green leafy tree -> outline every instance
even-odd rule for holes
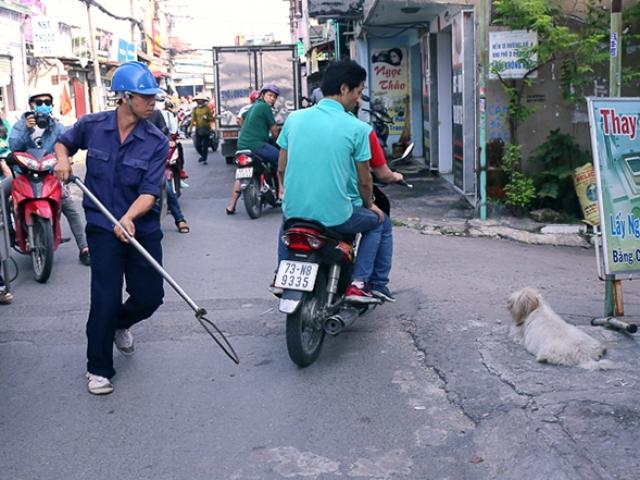
[[[512,143],[518,143],[518,127],[520,123],[528,119],[535,113],[535,109],[524,103],[525,89],[533,84],[534,79],[532,75],[546,65],[560,58],[564,52],[574,47],[579,41],[579,36],[565,25],[561,25],[562,12],[558,5],[551,0],[494,0],[494,6],[495,24],[505,26],[512,30],[529,30],[537,33],[538,39],[537,45],[517,49],[517,61],[525,66],[527,70],[521,79],[505,79],[501,74],[506,68],[505,62],[492,62],[491,71],[496,74],[503,87],[508,99],[508,121]]]

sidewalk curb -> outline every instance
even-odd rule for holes
[[[438,221],[430,219],[412,218],[403,219],[399,218],[392,218],[393,224],[419,231],[422,235],[436,235],[461,236],[475,238],[495,238],[506,239],[532,245],[546,245],[591,248],[592,246],[585,236],[575,233],[542,233],[515,228],[494,220],[480,220],[476,219],[466,220]]]

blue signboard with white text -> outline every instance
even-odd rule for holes
[[[598,188],[598,199],[602,232],[605,272],[609,274],[626,274],[640,271],[640,140],[638,136],[638,127],[640,116],[640,98],[588,98],[592,148]]]

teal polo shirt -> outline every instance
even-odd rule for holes
[[[288,158],[284,179],[285,189],[283,204],[283,210],[285,218],[300,217],[316,220],[328,227],[340,225],[351,217],[353,210],[352,200],[350,196],[350,186],[357,175],[356,162],[365,162],[370,160],[371,154],[369,140],[370,126],[347,113],[339,102],[325,97],[316,106],[291,113],[287,118],[277,142],[281,148],[287,150]]]

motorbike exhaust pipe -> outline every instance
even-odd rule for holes
[[[325,321],[323,327],[326,333],[334,336],[339,334],[346,328],[352,325],[358,316],[358,310],[353,308],[343,308],[338,313],[331,316]]]
[[[324,323],[323,328],[326,333],[334,336],[339,334],[344,328],[344,323],[341,316],[337,314],[328,318]]]

